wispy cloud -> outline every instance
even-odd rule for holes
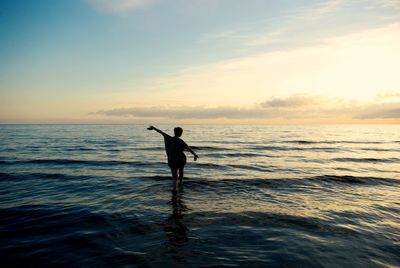
[[[253,108],[220,107],[206,107],[200,106],[192,107],[188,106],[172,107],[159,107],[139,107],[125,108],[106,110],[102,110],[93,114],[112,116],[130,116],[152,118],[165,118],[188,119],[206,119],[225,118],[236,119],[265,117],[266,115],[262,109],[257,107]]]
[[[157,1],[158,0],[84,0],[92,6],[97,10],[104,12],[111,13],[118,13],[123,12],[150,5]]]
[[[318,105],[322,103],[322,98],[320,97],[304,95],[305,94],[297,94],[288,97],[282,98],[277,98],[275,97],[261,104],[264,108],[274,107],[275,108],[296,108],[310,106],[314,105]]]
[[[291,11],[288,11],[275,18],[271,18],[250,23],[239,28],[226,30],[219,32],[210,33],[203,36],[204,40],[218,41],[229,40],[232,42],[239,42],[245,47],[251,47],[262,46],[281,43],[287,41],[293,40],[301,31],[304,36],[303,30],[311,21],[315,27],[319,27],[319,24],[314,22],[336,12],[344,2],[343,0],[329,0],[324,2],[299,8],[299,7]],[[280,25],[277,27],[268,27],[268,25]],[[258,29],[258,31],[254,33],[254,29]]]
[[[279,15],[263,20],[253,22],[234,29],[226,29],[220,32],[211,33],[204,35],[203,41],[214,41],[241,44],[242,50],[247,51],[257,47],[271,47],[286,46],[290,47],[321,43],[334,32],[336,34],[339,32],[348,33],[353,30],[358,31],[362,28],[358,22],[362,17],[375,27],[389,23],[395,23],[399,21],[400,15],[400,0],[356,0],[352,1],[336,0],[328,0],[315,3],[311,5],[298,6]],[[358,18],[352,19],[356,13]],[[364,29],[369,26],[365,23]],[[335,21],[334,25],[331,21]],[[343,21],[339,20],[340,17]]]
[[[295,49],[278,50],[250,55],[184,69],[176,73],[153,79],[154,88],[163,88],[163,94],[158,97],[152,94],[155,99],[161,100],[168,96],[168,100],[162,104],[178,102],[188,105],[206,104],[216,106],[222,103],[238,106],[243,106],[265,100],[272,96],[280,96],[291,95],[298,92],[353,99],[368,100],[385,90],[398,90],[400,86],[400,79],[397,71],[400,67],[400,24],[391,24],[384,26],[326,39],[323,43]],[[303,101],[297,98],[297,103]]]
[[[394,102],[399,101],[400,103],[400,92],[387,92],[379,94],[376,96],[377,101],[381,101]]]
[[[140,107],[121,108],[106,110],[101,110],[91,114],[94,115],[103,115],[115,117],[123,117],[132,116],[138,118],[160,118],[183,119],[217,119],[221,118],[230,119],[300,119],[309,118],[314,119],[344,117],[351,119],[400,119],[400,102],[389,103],[385,102],[360,102],[342,99],[328,99],[324,97],[309,95],[297,94],[291,96],[276,98],[272,98],[260,104],[254,105],[251,107],[233,107],[219,106],[215,107],[195,106],[180,106],[176,107],[166,106]]]
[[[322,2],[318,3],[311,6],[307,6],[303,8],[299,8],[291,12],[290,11],[286,17],[286,18],[293,21],[293,20],[297,22],[297,24],[300,20],[313,21],[314,21],[320,18],[329,14],[331,14],[338,10],[339,8],[346,1],[340,0],[329,0]]]
[[[393,103],[387,103],[375,104],[371,104],[362,108],[360,112],[358,114],[354,115],[354,118],[361,119],[400,119],[400,102],[397,102]]]
[[[384,9],[389,9],[399,11],[400,9],[400,1],[398,0],[373,0],[375,1],[367,0],[359,0],[360,3],[363,4],[367,5],[369,9],[379,8]]]

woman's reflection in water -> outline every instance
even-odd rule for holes
[[[188,240],[187,233],[187,228],[182,221],[183,220],[184,212],[188,210],[182,199],[183,195],[183,189],[177,193],[173,193],[172,198],[170,202],[172,206],[172,214],[168,218],[164,229],[166,233],[167,237],[167,253],[171,254],[172,257],[180,261],[184,259],[185,251],[183,247]]]

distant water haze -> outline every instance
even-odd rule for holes
[[[174,197],[162,137],[146,130],[147,125],[0,125],[0,222],[2,237],[0,256],[4,266],[140,266],[155,266],[188,267],[211,266],[366,267],[400,267],[399,247],[400,231],[399,215],[400,211],[400,127],[395,125],[272,126],[258,125],[184,125],[183,139],[201,156],[196,163],[188,156],[183,189]],[[172,134],[174,125],[160,125],[159,128]]]

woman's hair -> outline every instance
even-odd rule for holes
[[[183,131],[184,130],[180,127],[175,127],[174,130],[174,134],[176,137],[180,137],[182,135]]]

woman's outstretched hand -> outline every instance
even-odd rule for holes
[[[197,161],[198,157],[196,154],[194,157],[194,161]]]
[[[154,130],[155,129],[154,126],[150,126],[146,129],[150,130]]]

